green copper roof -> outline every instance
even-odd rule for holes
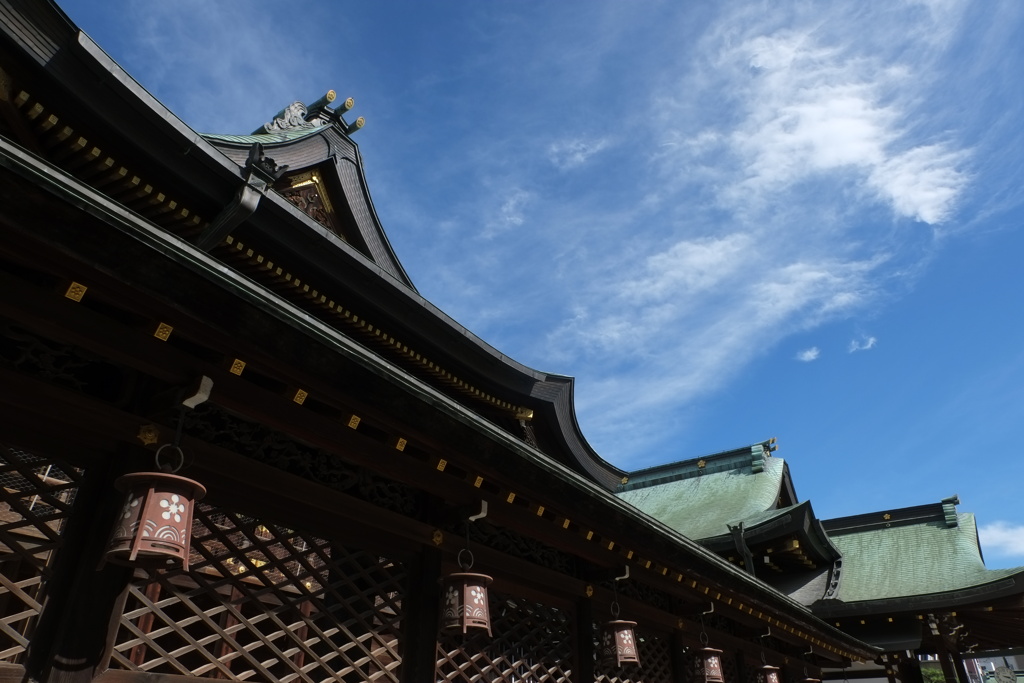
[[[1022,568],[994,570],[985,569],[978,545],[976,523],[972,513],[957,514],[957,526],[951,526],[944,522],[934,521],[830,534],[831,541],[843,553],[843,572],[838,594],[840,601],[851,602],[931,594],[957,590],[986,584],[1020,573]]]
[[[742,466],[623,491],[617,494],[621,499],[691,539],[702,539],[729,533],[727,526],[761,515],[774,507],[779,497],[785,466],[781,458],[769,457],[764,459],[762,471],[755,473],[750,465]]]
[[[206,140],[217,140],[225,142],[250,145],[257,142],[266,145],[291,141],[326,130],[322,126],[307,128],[298,128],[255,135],[201,134]]]

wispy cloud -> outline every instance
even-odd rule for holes
[[[569,170],[584,165],[590,158],[608,147],[610,142],[607,138],[587,139],[576,138],[552,143],[548,149],[548,157],[552,164],[560,170]]]
[[[998,521],[993,523],[980,526],[978,530],[980,542],[986,553],[997,556],[1006,557],[1019,557],[1024,558],[1024,525]]]
[[[481,234],[482,237],[489,239],[510,229],[523,225],[525,218],[524,211],[532,196],[527,191],[517,188],[513,188],[498,196],[499,205],[492,216],[487,220],[484,230]]]
[[[677,82],[678,94],[657,91],[652,97],[655,146],[650,158],[654,189],[643,198],[649,222],[637,226],[637,250],[608,253],[578,269],[570,319],[550,334],[551,349],[583,367],[600,367],[599,389],[580,394],[581,413],[596,441],[617,438],[586,418],[603,405],[615,405],[617,417],[631,411],[639,424],[725,385],[740,368],[787,336],[867,308],[889,293],[893,283],[912,276],[930,256],[929,233],[918,233],[921,224],[936,225],[951,220],[971,183],[970,152],[946,127],[930,131],[921,98],[930,81],[932,64],[945,47],[937,37],[954,33],[957,13],[899,8],[892,12],[847,14],[844,10],[789,9],[785,23],[747,8],[724,14],[710,27]],[[626,406],[612,399],[637,381],[646,388]],[[803,350],[796,359],[809,363],[821,355],[817,347]],[[850,351],[872,349],[878,340],[865,337]],[[659,238],[655,231],[667,231],[674,239]],[[702,111],[693,102],[715,104]]]
[[[796,354],[796,360],[803,362],[810,362],[818,359],[820,355],[820,349],[815,346],[802,350]]]
[[[873,336],[863,336],[860,338],[851,340],[848,346],[848,352],[851,353],[867,350],[874,348],[877,342],[877,338]]]
[[[897,216],[936,224],[947,220],[970,179],[961,168],[968,154],[941,141],[920,143],[910,135],[912,104],[895,95],[902,88],[914,89],[914,79],[920,77],[912,65],[875,58],[843,42],[825,42],[813,28],[801,30],[779,30],[767,35],[753,35],[722,52],[720,68],[729,72],[732,86],[740,93],[742,118],[727,138],[729,148],[738,158],[744,176],[729,186],[722,195],[726,203],[746,207],[753,202],[770,202],[776,192],[803,181],[838,173],[846,185],[887,204]]]

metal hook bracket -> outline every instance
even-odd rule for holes
[[[488,504],[486,500],[481,500],[481,507],[479,513],[468,517],[468,521],[472,522],[486,517],[488,513]]]
[[[614,579],[616,582],[621,580],[628,579],[630,575],[630,570],[628,565],[626,565],[625,568],[625,573],[624,575],[615,577]]]
[[[715,609],[715,607],[714,602],[710,602],[712,603],[709,603],[710,607],[710,609],[701,613],[702,615],[706,615],[714,613]]]

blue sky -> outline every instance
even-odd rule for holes
[[[576,377],[576,406],[583,433],[603,458],[632,470],[777,438],[801,496],[824,518],[933,502],[958,492],[962,511],[976,512],[989,567],[1024,565],[1024,459],[1013,449],[1024,419],[1024,230],[1024,168],[1023,5],[1012,0],[863,3],[758,2],[418,0],[362,3],[233,1],[65,0],[63,9],[139,82],[197,131],[248,134],[293,100],[313,101],[331,87],[357,101],[352,115],[368,119],[357,135],[375,205],[399,257],[423,295],[505,354],[538,369]]]

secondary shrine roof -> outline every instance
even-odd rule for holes
[[[786,489],[790,489],[787,466],[781,458],[772,457],[764,445],[755,446],[632,473],[629,481],[617,494],[621,499],[690,538],[703,539],[728,534],[728,527],[749,520],[763,521],[765,514],[772,515]]]
[[[970,513],[956,513],[951,499],[940,509],[939,504],[825,521],[825,526],[834,545],[842,551],[844,564],[838,599],[846,603],[930,595],[981,587],[1021,573],[1024,568],[986,570],[979,545],[975,517]],[[928,507],[933,508],[932,514],[925,514]]]

